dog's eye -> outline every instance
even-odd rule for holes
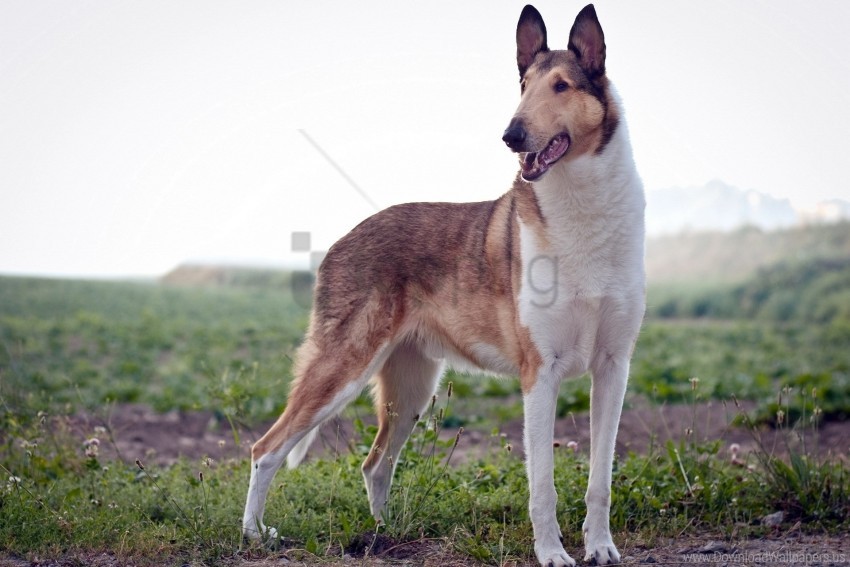
[[[566,91],[569,87],[569,85],[564,81],[559,81],[554,84],[554,89],[556,93],[561,93]]]
[[[520,87],[521,85],[521,93],[525,93],[524,92],[526,88],[526,80],[523,79],[521,82]]]

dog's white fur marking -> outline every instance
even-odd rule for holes
[[[263,526],[264,503],[273,477],[286,458],[292,467],[302,461],[318,426],[355,398],[371,378],[379,426],[375,441],[362,469],[372,515],[381,520],[401,448],[435,391],[446,363],[457,368],[520,376],[524,405],[524,431],[535,553],[541,564],[562,567],[576,565],[563,547],[556,515],[557,496],[554,480],[553,430],[559,385],[563,379],[591,372],[590,466],[583,531],[586,561],[608,564],[620,561],[609,527],[614,448],[632,352],[644,312],[644,195],[634,164],[619,98],[604,73],[605,41],[592,5],[580,11],[570,35],[570,50],[549,51],[542,17],[527,5],[517,26],[517,59],[524,94],[503,139],[520,157],[521,174],[508,194],[493,202],[460,204],[422,203],[394,206],[361,223],[329,251],[319,271],[310,329],[299,351],[289,405],[279,420],[252,448],[252,470],[242,527],[247,537],[277,537],[276,529]]]
[[[288,454],[286,460],[288,469],[294,469],[303,461],[319,432],[319,428],[315,427],[308,432],[293,448]]]

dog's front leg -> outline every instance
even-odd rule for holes
[[[564,549],[556,515],[557,496],[554,484],[554,462],[553,447],[556,404],[560,381],[557,376],[542,373],[528,380],[523,380],[523,384],[532,384],[524,393],[524,441],[526,453],[526,461],[530,495],[529,506],[535,541],[534,547],[537,558],[543,566],[561,567],[574,566],[575,562]]]
[[[616,358],[607,353],[600,353],[592,370],[590,421],[591,444],[590,451],[590,469],[587,492],[585,498],[587,513],[583,526],[583,533],[586,551],[585,561],[595,560],[597,565],[605,565],[620,562],[620,555],[613,542],[610,530],[610,516],[612,469],[616,437],[625,393],[629,367],[629,358]]]

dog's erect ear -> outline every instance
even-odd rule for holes
[[[548,51],[546,29],[541,15],[532,5],[526,5],[522,11],[517,26],[516,36],[517,48],[517,61],[520,77],[524,75],[537,53]]]
[[[605,73],[605,65],[606,49],[603,32],[598,20],[594,6],[590,4],[583,8],[576,18],[575,22],[571,30],[568,48],[578,56],[579,64],[591,79],[597,78]]]

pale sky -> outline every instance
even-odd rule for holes
[[[161,274],[187,259],[282,265],[307,258],[289,250],[292,231],[311,231],[313,249],[325,249],[375,209],[405,201],[494,199],[509,188],[518,164],[500,138],[519,100],[513,33],[524,2],[213,2],[43,1],[9,0],[0,3],[0,273],[100,277]],[[606,36],[608,73],[624,101],[637,164],[647,190],[703,184],[715,178],[807,206],[834,197],[850,199],[847,171],[850,126],[850,1],[602,1],[594,3]],[[565,48],[570,27],[582,3],[549,0],[535,3],[546,21],[551,48]]]

